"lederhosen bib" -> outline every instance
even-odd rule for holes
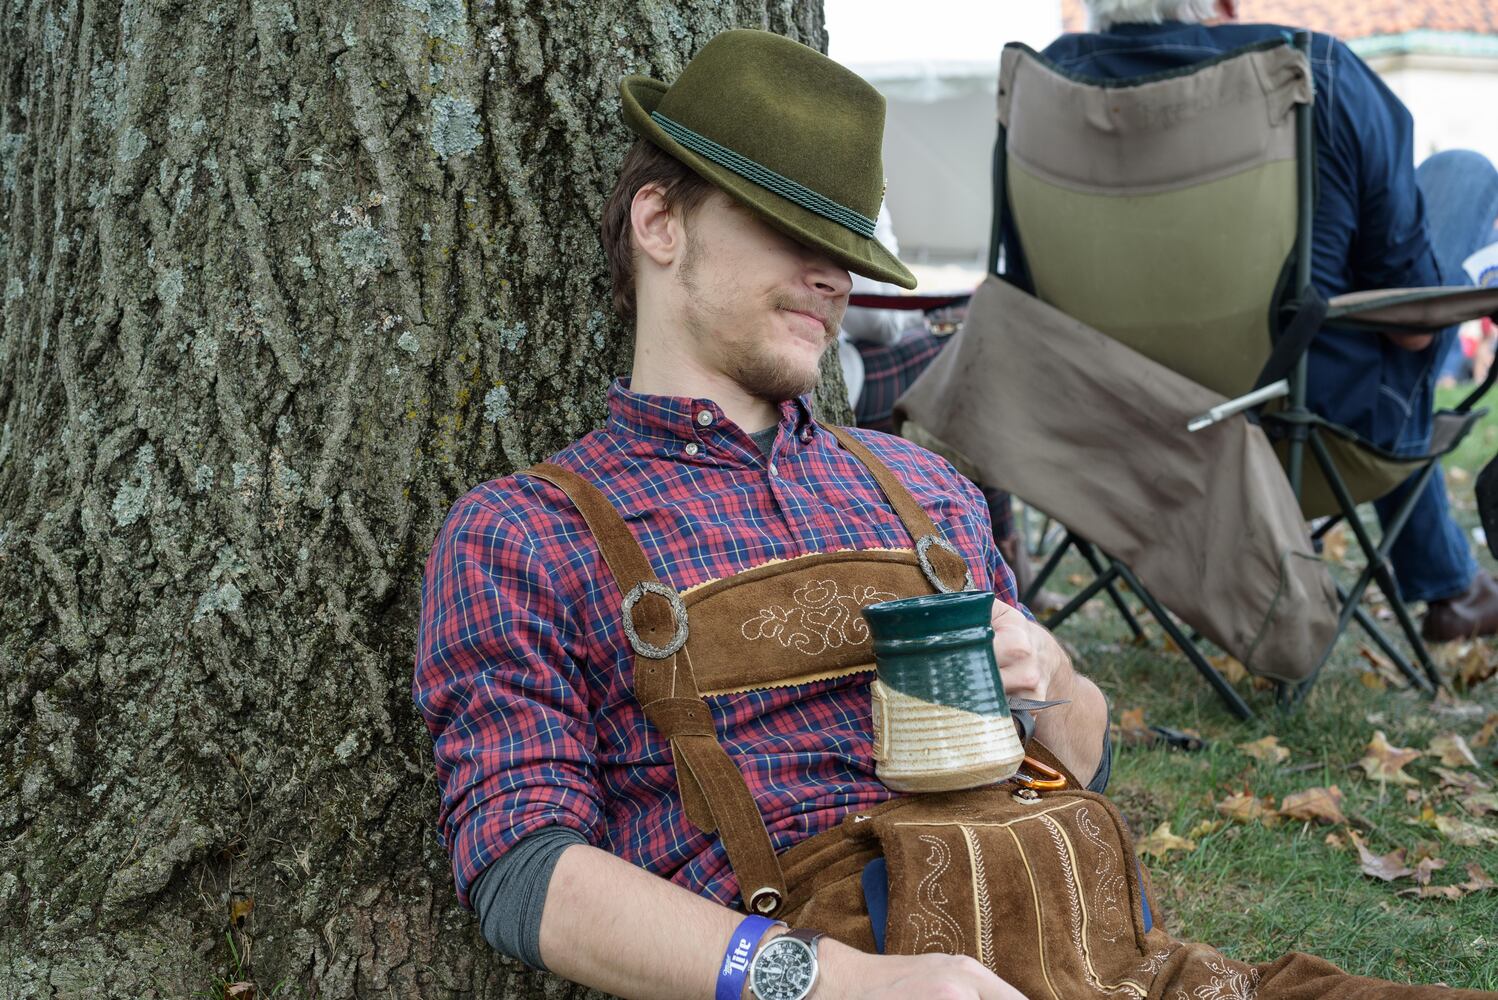
[[[562,489],[584,517],[623,596],[623,625],[634,650],[634,691],[650,722],[670,742],[686,819],[703,831],[719,833],[747,909],[818,929],[862,951],[876,950],[862,878],[871,860],[882,857],[887,867],[886,952],[966,954],[984,963],[1033,1000],[1085,997],[1249,1000],[1282,995],[1364,1000],[1479,996],[1465,991],[1405,987],[1349,976],[1327,963],[1298,953],[1259,967],[1228,959],[1212,948],[1175,939],[1144,917],[1142,873],[1134,862],[1132,841],[1117,810],[1102,796],[1079,788],[1060,762],[1033,741],[1027,748],[1038,766],[1066,776],[1063,782],[1027,782],[1023,777],[967,792],[901,796],[847,818],[777,856],[747,782],[717,739],[707,697],[810,682],[872,669],[873,656],[861,609],[872,602],[972,587],[967,566],[906,489],[880,461],[841,428],[823,425],[872,474],[915,542],[910,550],[868,550],[815,554],[764,565],[678,593],[660,582],[626,524],[599,490],[568,469],[544,463],[526,471]],[[818,649],[801,644],[799,659],[773,630],[795,609]]]

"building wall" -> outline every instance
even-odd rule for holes
[[[1408,107],[1415,120],[1416,160],[1442,150],[1458,148],[1474,149],[1498,164],[1498,59],[1411,55],[1370,58],[1369,63]]]
[[[991,214],[990,164],[996,134],[995,95],[982,88],[932,101],[890,98],[887,106],[884,158],[888,186],[886,196],[903,257],[914,263],[946,263],[973,262],[980,270],[987,246]]]

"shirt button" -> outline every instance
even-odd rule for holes
[[[697,420],[698,424],[704,427],[710,425],[713,421],[713,414],[708,410],[704,409],[697,414]]]
[[[770,476],[774,477],[778,476],[778,470],[776,464],[772,462],[769,464],[768,469]]]
[[[685,447],[685,453],[689,456],[696,456],[700,450],[699,446],[695,443],[688,443]]]

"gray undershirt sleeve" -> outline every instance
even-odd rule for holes
[[[496,862],[484,870],[470,887],[469,898],[478,917],[484,938],[497,950],[534,968],[547,971],[540,954],[540,927],[549,884],[560,854],[571,845],[588,843],[586,838],[570,827],[550,826],[536,831],[520,840]]]

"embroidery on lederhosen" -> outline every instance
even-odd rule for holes
[[[1085,937],[1088,921],[1087,909],[1082,899],[1076,875],[1075,857],[1069,840],[1059,823],[1049,815],[1038,817],[1049,833],[1061,865],[1071,917],[1070,926],[1071,938],[1083,967],[1088,984],[1101,993],[1145,997],[1149,991],[1143,985],[1126,980],[1116,984],[1103,984],[1094,967]]]
[[[992,905],[986,875],[986,868],[981,847],[971,826],[960,826],[972,863],[974,902],[977,927],[979,961],[987,968],[996,968],[993,941],[993,924]]]
[[[1260,978],[1258,971],[1252,968],[1236,968],[1224,958],[1220,961],[1206,961],[1206,966],[1214,975],[1212,979],[1188,993],[1183,989],[1176,989],[1176,1000],[1255,1000]]]
[[[1160,952],[1150,955],[1146,958],[1140,969],[1140,976],[1152,978],[1159,974],[1172,954],[1179,946],[1178,942]]]
[[[1128,897],[1127,886],[1116,851],[1102,835],[1102,829],[1090,816],[1086,807],[1077,811],[1078,826],[1097,850],[1099,859],[1093,874],[1097,891],[1098,931],[1101,937],[1110,943],[1115,943],[1128,931],[1132,930],[1129,912],[1132,902]]]
[[[930,848],[926,860],[929,869],[917,885],[916,902],[920,912],[907,913],[907,922],[915,928],[914,953],[937,952],[958,955],[965,953],[964,938],[961,928],[948,909],[950,902],[941,890],[940,881],[951,865],[951,851],[939,837],[920,835],[919,840]]]
[[[851,593],[842,593],[835,580],[818,580],[801,585],[792,594],[792,606],[772,605],[762,608],[742,625],[740,632],[746,640],[772,639],[789,649],[794,649],[808,656],[818,655],[828,650],[863,644],[868,641],[869,631],[861,609],[868,604],[895,599],[895,594],[882,591],[871,585],[854,586]]]

